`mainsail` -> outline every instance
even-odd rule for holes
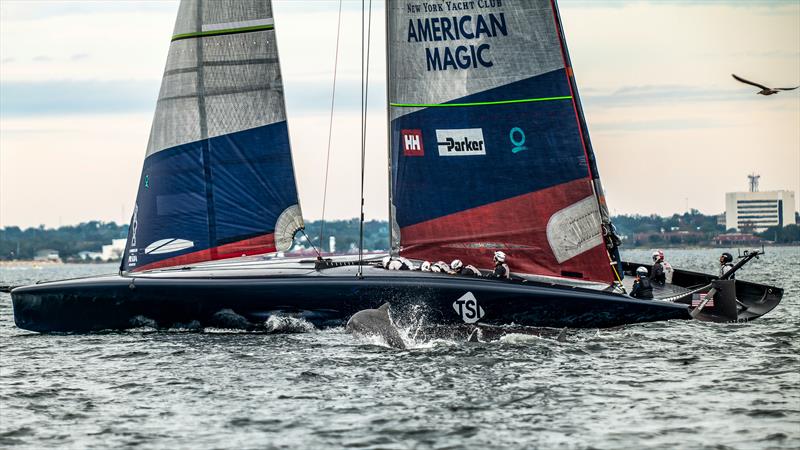
[[[283,89],[278,57],[271,2],[267,0],[182,0],[173,33],[140,181],[122,269],[131,271],[286,250],[290,247],[295,233],[304,226],[298,200],[287,127]]]
[[[600,201],[599,181],[554,0],[489,0],[481,2],[441,2],[435,9],[424,3],[390,2],[387,8],[391,167],[390,205],[394,249],[404,256],[425,259],[460,259],[479,266],[489,267],[494,250],[508,252],[513,272],[607,282],[613,281],[613,274],[601,229],[606,215]]]

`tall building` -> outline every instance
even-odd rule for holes
[[[795,216],[795,202],[794,191],[784,190],[758,192],[758,175],[753,174],[748,176],[750,183],[750,192],[732,192],[726,193],[726,228],[747,232],[761,232],[772,226],[784,226],[796,223]]]

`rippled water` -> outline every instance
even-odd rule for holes
[[[619,329],[570,331],[566,342],[516,334],[492,343],[432,342],[401,352],[356,339],[339,329],[278,334],[231,333],[210,329],[202,333],[137,331],[88,335],[37,335],[15,328],[9,294],[0,296],[0,448],[271,448],[371,447],[376,448],[799,448],[800,440],[800,247],[768,249],[768,256],[747,266],[738,278],[779,285],[787,290],[779,308],[760,320],[745,324],[715,324],[681,321],[630,326]],[[114,271],[116,266],[64,266],[37,269],[0,267],[0,285]],[[668,250],[667,255],[673,266],[711,272],[719,250]],[[647,261],[650,252],[628,251],[625,259]],[[297,324],[275,324],[301,331]]]

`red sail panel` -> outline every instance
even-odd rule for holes
[[[256,255],[277,252],[274,239],[274,233],[264,235],[255,237],[234,242],[211,248],[193,252],[165,259],[137,267],[136,272],[154,269],[195,264],[200,262]]]
[[[559,263],[560,258],[569,254],[556,255],[548,237],[548,224],[552,237],[554,231],[559,231],[558,236],[564,235],[563,230],[554,230],[559,224],[551,222],[555,214],[562,210],[563,205],[577,204],[584,199],[594,200],[590,180],[582,179],[452,214],[401,229],[404,257],[448,261],[457,258],[481,268],[491,268],[494,250],[503,250],[508,256],[508,262],[513,272],[608,282],[613,276],[606,251],[602,245],[592,245],[586,250]]]

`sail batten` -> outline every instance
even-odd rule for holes
[[[291,245],[294,233],[303,227],[291,155],[271,2],[267,0],[183,0],[180,6],[165,68],[139,187],[135,211],[122,268],[127,271],[133,271],[285,250]]]
[[[432,260],[460,259],[480,267],[490,266],[493,252],[501,249],[509,255],[512,270],[521,273],[609,282],[613,281],[602,233],[603,217],[596,192],[593,164],[555,6],[550,0],[503,0],[445,14],[393,4],[388,7],[389,86],[391,159],[392,221],[397,249],[404,256]]]

